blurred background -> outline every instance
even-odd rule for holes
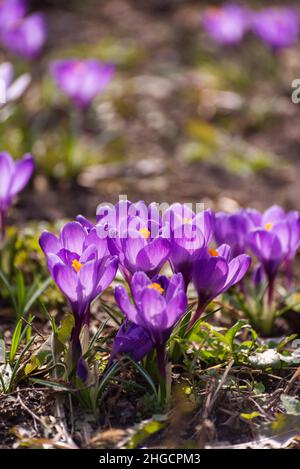
[[[0,111],[0,147],[18,158],[26,152],[33,152],[37,166],[35,176],[11,213],[12,220],[18,223],[33,219],[53,221],[63,217],[73,217],[80,213],[93,219],[98,202],[116,202],[120,194],[127,194],[129,199],[163,202],[203,202],[214,209],[233,210],[240,206],[250,206],[262,209],[274,203],[283,204],[286,209],[299,208],[300,149],[300,105],[291,103],[292,81],[300,76],[300,41],[283,48],[272,48],[249,30],[239,43],[226,45],[216,41],[201,24],[205,10],[213,5],[223,7],[227,2],[172,0],[37,0],[28,3],[30,12],[43,12],[47,23],[47,39],[41,53],[34,59],[26,60],[5,47],[1,47],[0,62],[13,62],[16,76],[29,72],[33,79],[20,100]],[[53,60],[71,58],[92,58],[115,64],[115,73],[109,85],[97,96],[81,120],[71,102],[57,87],[48,70]],[[273,5],[297,8],[299,2],[245,1],[239,4],[254,11]]]

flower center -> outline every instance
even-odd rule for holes
[[[78,273],[83,266],[82,262],[81,264],[77,259],[74,259],[72,262],[72,266],[77,273]]]
[[[274,224],[270,222],[265,224],[265,229],[269,231],[272,229],[273,225]]]
[[[186,216],[183,220],[183,223],[186,224],[192,224],[193,221],[192,218],[186,218]]]
[[[164,291],[164,290],[159,283],[153,282],[155,283],[153,283],[149,285],[148,286],[149,289],[154,289],[160,293],[161,295]]]
[[[219,255],[217,250],[215,249],[208,249],[209,254],[213,257],[217,257]]]
[[[140,234],[147,240],[150,236],[150,231],[146,228],[141,228],[139,231]]]

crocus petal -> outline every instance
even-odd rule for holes
[[[135,304],[139,305],[140,303],[141,298],[141,294],[144,289],[152,283],[148,276],[143,272],[137,272],[132,276],[131,287],[132,293]]]
[[[184,291],[180,290],[169,302],[168,305],[167,324],[167,328],[172,328],[179,320],[184,314],[186,310],[187,304],[187,297]]]
[[[39,239],[39,243],[41,248],[46,256],[51,253],[55,253],[56,254],[62,249],[62,245],[60,241],[53,233],[46,231],[44,231],[41,235]]]
[[[21,160],[16,163],[15,169],[15,173],[12,179],[12,183],[10,189],[10,194],[12,198],[21,191],[27,184],[32,175],[34,168],[34,161],[32,155],[26,154]]]
[[[92,301],[95,297],[94,295],[97,282],[97,273],[98,265],[96,261],[91,261],[84,264],[80,269],[78,273],[78,280],[81,288],[82,294],[82,299],[85,300],[89,299]]]
[[[168,324],[168,316],[166,308],[167,308],[166,302],[163,296],[157,291],[155,289],[145,288],[141,296],[141,301],[142,307],[139,313],[139,318],[138,316],[139,324],[141,325],[151,332],[151,330],[155,329],[160,330],[166,329]]]
[[[236,284],[240,281],[241,281],[244,276],[247,272],[249,268],[251,263],[251,257],[244,254],[242,254],[230,261],[229,266],[228,275],[223,290],[224,291],[228,289],[232,286]]]
[[[69,300],[71,303],[75,303],[78,299],[78,280],[77,275],[73,268],[62,264],[56,264],[53,269],[53,277],[56,283],[63,293]]]
[[[14,174],[15,168],[15,164],[10,155],[3,151],[0,155],[0,206],[1,204],[1,198],[4,201],[10,197],[10,191],[12,180]]]
[[[80,223],[76,222],[69,222],[62,228],[61,233],[61,238],[64,248],[72,252],[75,252],[81,255],[86,236],[86,232]]]
[[[115,256],[111,257],[102,261],[99,268],[98,277],[97,294],[99,294],[103,291],[111,284],[115,277],[118,269],[118,258]]]
[[[29,74],[23,74],[14,81],[9,87],[6,92],[6,100],[9,102],[14,101],[20,98],[23,94],[29,85],[31,81],[31,75]]]
[[[137,255],[136,262],[137,269],[140,270],[151,273],[158,270],[159,271],[168,258],[170,251],[170,244],[168,240],[163,238],[156,238],[140,250]]]
[[[126,238],[122,239],[122,246],[125,259],[126,266],[129,270],[133,272],[139,270],[137,266],[137,257],[142,248],[146,246],[147,242],[145,238],[138,232],[128,232]]]
[[[134,323],[139,325],[138,318],[138,312],[135,307],[132,303],[129,297],[128,293],[124,287],[120,285],[117,285],[115,289],[115,298],[118,305],[121,310],[127,318],[128,319]]]
[[[3,62],[5,63],[0,64],[0,79],[3,80],[4,83],[6,88],[8,88],[11,83],[13,79],[14,71],[13,73],[13,68],[12,64],[8,62]]]

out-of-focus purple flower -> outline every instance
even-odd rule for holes
[[[253,212],[246,209],[241,209],[232,214],[223,212],[216,213],[216,218],[214,235],[217,246],[226,243],[231,247],[233,257],[246,252],[246,244],[247,236],[250,230],[256,226],[259,222],[256,217],[256,224],[253,218]],[[260,217],[260,213],[256,212],[254,213]]]
[[[198,294],[198,307],[196,312],[191,321],[191,325],[197,321],[204,309],[212,300],[220,294],[225,292],[231,287],[241,281],[244,276],[247,272],[250,266],[251,258],[245,254],[232,258],[230,246],[224,244],[215,249],[203,249],[193,264],[192,279]]]
[[[8,29],[18,22],[18,21],[24,17],[27,12],[27,0],[0,0],[0,34],[4,30]]]
[[[5,89],[4,90],[4,95],[3,97],[5,101],[4,105],[5,104],[14,101],[20,98],[24,92],[31,82],[31,78],[30,74],[24,74],[20,76],[14,81],[14,72],[12,64],[8,62],[3,62],[5,63],[0,64],[0,79],[4,85]],[[3,105],[0,102],[0,106]]]
[[[97,60],[90,60],[68,59],[66,60],[60,60],[53,63],[51,69],[52,75],[57,85],[73,102],[78,108],[83,109],[87,108],[97,95],[101,93],[111,80],[113,76],[115,68],[113,64],[103,63]]]
[[[173,204],[163,215],[163,233],[165,237],[170,239],[171,243],[171,250],[169,259],[172,270],[176,273],[181,273],[184,278],[186,289],[191,280],[193,262],[198,253],[203,247],[208,245],[211,240],[213,235],[215,218],[213,212],[209,210],[202,211],[196,214],[187,206],[182,204]]]
[[[0,207],[1,229],[1,233],[2,239],[5,235],[6,219],[7,211],[13,200],[18,193],[24,189],[32,175],[34,168],[34,162],[33,157],[29,154],[24,155],[23,158],[16,162],[12,158],[7,152],[0,152]]]
[[[47,37],[47,26],[45,18],[42,13],[34,13],[13,23],[10,27],[3,30],[1,36],[1,41],[6,48],[16,54],[28,59],[36,58],[40,53],[43,47]]]
[[[183,279],[181,274],[174,274],[164,289],[159,282],[154,282],[143,272],[136,272],[133,276],[131,284],[131,289],[134,303],[132,303],[126,289],[120,285],[115,288],[115,297],[118,305],[128,320],[135,324],[144,328],[149,334],[153,343],[156,347],[159,367],[162,377],[165,377],[165,365],[164,356],[166,343],[169,338],[176,323],[181,319],[185,312],[187,304],[187,301]]]
[[[252,28],[256,35],[268,45],[275,49],[277,49],[291,46],[298,40],[299,32],[299,18],[297,12],[291,8],[281,7],[269,7],[253,14]]]
[[[209,7],[204,12],[202,22],[204,28],[211,37],[217,42],[225,45],[236,44],[241,41],[250,24],[250,14],[247,9],[238,5],[230,4],[223,7]]]
[[[110,358],[109,364],[111,364],[114,360],[120,356],[125,355],[129,355],[133,360],[137,362],[141,360],[153,349],[153,343],[148,332],[142,327],[125,320],[118,332],[114,340],[111,353]]]
[[[108,287],[115,277],[118,266],[118,261],[117,257],[108,255],[107,241],[99,239],[95,229],[88,232],[77,222],[70,222],[63,227],[58,238],[53,234],[49,232],[43,232],[40,238],[40,245],[46,257],[49,270],[55,282],[68,300],[72,310],[75,320],[75,325],[71,335],[72,346],[73,362],[79,372],[83,369],[81,360],[81,347],[79,338],[81,330],[84,324],[88,324],[89,318],[89,310],[91,302],[98,296]],[[85,378],[81,372],[80,378]]]

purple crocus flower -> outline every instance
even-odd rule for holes
[[[203,247],[208,245],[212,238],[214,229],[214,223],[215,219],[214,214],[211,210],[205,210],[195,214],[188,206],[181,204],[173,204],[163,215],[163,233],[166,238],[170,238],[171,244],[171,249],[169,259],[173,272],[178,273],[180,272],[183,276],[186,288],[191,280],[193,262],[199,252]]]
[[[134,204],[126,200],[120,202],[114,206],[99,206],[97,210],[97,230],[99,236],[107,237],[110,251],[112,255],[118,255],[120,262],[120,269],[129,284],[132,276],[136,271],[142,271],[151,277],[157,275],[167,260],[170,252],[170,244],[169,240],[163,237],[161,233],[160,215],[155,203],[148,206],[142,201]]]
[[[203,249],[199,254],[193,265],[192,280],[198,294],[198,307],[191,321],[190,326],[194,324],[199,318],[205,307],[216,297],[222,293],[226,292],[229,288],[241,281],[248,270],[252,259],[244,253],[232,259],[230,246],[224,244],[215,249]]]
[[[0,79],[4,85],[4,94],[5,104],[16,100],[20,98],[28,86],[31,80],[30,74],[23,74],[14,81],[14,72],[12,64],[8,62],[3,62],[5,63],[0,64]]]
[[[238,5],[230,4],[223,7],[209,7],[204,12],[202,22],[204,28],[209,35],[217,42],[223,45],[230,45],[239,43],[242,39],[249,26],[249,12],[244,8]]]
[[[9,154],[5,152],[0,152],[0,208],[1,230],[1,236],[3,240],[5,235],[7,211],[17,194],[24,189],[31,177],[34,169],[34,160],[30,154],[26,154],[19,161],[15,162]]]
[[[272,301],[273,291],[275,278],[282,263],[286,263],[287,276],[289,285],[291,285],[292,273],[292,263],[300,244],[300,217],[297,211],[286,212],[279,206],[273,205],[257,218],[258,223],[256,228],[251,230],[247,238],[248,245],[254,254],[262,264],[268,279],[269,285],[269,301]]]
[[[52,277],[69,302],[75,321],[71,339],[73,363],[80,378],[85,380],[86,376],[86,370],[82,363],[81,355],[80,332],[84,324],[88,324],[89,318],[89,310],[91,302],[98,296],[108,287],[115,277],[118,266],[118,261],[116,257],[109,255],[106,240],[99,239],[94,228],[89,233],[79,222],[70,222],[63,227],[58,238],[53,234],[49,232],[43,232],[40,238],[40,245],[47,259],[48,267]]]
[[[8,29],[15,24],[24,17],[27,12],[27,1],[23,0],[0,0],[0,34],[4,30]]]
[[[187,300],[182,274],[174,274],[169,281],[164,289],[159,282],[154,282],[143,272],[136,272],[133,276],[131,284],[131,289],[134,303],[132,303],[126,290],[123,286],[118,285],[115,290],[115,297],[118,305],[128,320],[135,324],[144,328],[148,332],[157,351],[158,363],[160,372],[163,378],[165,378],[165,360],[164,356],[166,343],[169,338],[176,323],[181,319],[185,312],[187,304]]]
[[[297,12],[291,8],[279,7],[268,7],[254,14],[252,26],[254,32],[263,42],[275,49],[277,49],[291,46],[298,40],[299,32],[299,20]]]
[[[260,218],[253,220],[253,215],[260,216],[259,212],[248,211],[250,209],[241,209],[232,214],[230,213],[220,212],[216,214],[216,218],[214,235],[217,246],[225,243],[231,246],[233,257],[246,252],[247,245],[246,247],[247,236],[250,230],[259,224]]]
[[[133,360],[137,362],[143,359],[153,348],[153,343],[147,330],[142,327],[130,322],[127,320],[125,320],[118,332],[114,340],[110,357],[109,365],[113,363],[114,360],[120,356],[125,355],[129,355]]]
[[[52,75],[57,85],[73,102],[79,109],[84,109],[90,106],[91,103],[98,94],[102,92],[107,85],[111,80],[113,76],[115,68],[112,64],[103,63],[97,60],[90,60],[68,59],[66,60],[60,60],[53,63],[51,69]]]
[[[6,48],[16,54],[27,59],[34,59],[39,55],[43,47],[47,37],[47,27],[45,18],[42,13],[34,13],[13,23],[10,27],[3,30],[1,36],[1,41]]]

